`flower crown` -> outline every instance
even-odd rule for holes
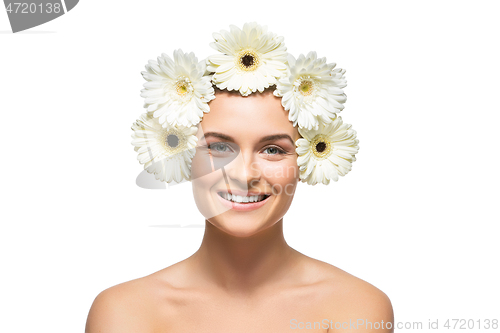
[[[138,159],[147,172],[155,174],[155,179],[166,182],[191,180],[191,164],[197,142],[197,127],[204,114],[210,111],[209,102],[215,98],[213,85],[222,90],[239,91],[243,97],[275,85],[274,95],[281,98],[282,105],[289,114],[289,119],[298,130],[302,137],[296,141],[297,162],[300,170],[300,180],[311,185],[319,183],[328,184],[349,172],[359,149],[356,133],[349,124],[344,124],[338,113],[343,110],[346,97],[342,89],[346,86],[345,70],[337,68],[335,63],[326,63],[326,58],[317,58],[316,52],[310,52],[306,55],[301,54],[297,59],[287,53],[283,37],[277,36],[256,23],[245,23],[242,29],[231,24],[229,32],[224,30],[213,34],[215,41],[209,45],[219,52],[199,62],[193,53],[184,53],[180,50],[173,51],[173,59],[163,53],[156,61],[150,60],[141,73],[146,81],[141,92],[147,110],[132,126],[132,142],[138,155]]]

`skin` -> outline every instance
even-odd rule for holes
[[[194,198],[200,211],[205,218],[205,233],[200,248],[189,258],[150,275],[114,286],[103,291],[95,299],[88,315],[86,333],[113,332],[291,332],[308,328],[306,332],[348,332],[355,328],[347,325],[348,321],[359,323],[357,319],[373,323],[393,323],[393,310],[389,299],[383,292],[370,284],[326,263],[301,254],[286,243],[283,233],[283,217],[291,204],[299,178],[294,142],[300,137],[297,130],[288,119],[288,113],[281,105],[281,100],[269,92],[255,93],[245,97],[226,92],[217,92],[217,98],[210,103],[211,111],[204,115],[198,134],[198,148],[191,167]],[[217,191],[228,188],[232,190],[257,191],[272,194],[263,206],[252,211],[236,211],[221,204]],[[393,330],[361,325],[356,328],[356,332],[392,332]],[[283,138],[261,142],[262,138],[273,134],[287,134],[293,141]],[[343,328],[333,329],[336,322],[346,322]],[[229,140],[208,133],[218,133],[233,138]],[[278,155],[276,147],[284,153]]]

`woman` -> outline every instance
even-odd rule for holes
[[[194,197],[199,210],[205,218],[205,233],[200,248],[189,258],[150,275],[109,288],[97,296],[90,310],[85,332],[286,332],[302,329],[312,332],[326,332],[356,330],[360,332],[391,332],[393,317],[391,303],[385,294],[373,286],[331,265],[303,255],[288,245],[283,237],[283,218],[291,204],[298,181],[306,178],[304,170],[300,170],[296,145],[303,131],[290,120],[290,113],[283,107],[282,98],[273,95],[274,87],[270,85],[268,89],[242,96],[241,91],[216,90],[213,98],[208,101],[209,109],[198,124],[196,135],[196,150],[188,171],[180,164],[179,170],[192,181]],[[169,179],[175,177],[157,172],[158,178]],[[168,133],[165,140],[177,148],[180,141],[170,142]],[[309,178],[322,179],[317,175],[307,174]],[[332,124],[339,122],[341,118],[333,117]],[[316,147],[325,149],[319,142]],[[159,170],[151,165],[150,170]]]

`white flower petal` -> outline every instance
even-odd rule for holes
[[[302,54],[296,59],[292,56],[288,54],[289,75],[286,80],[280,79],[277,84],[277,94],[283,96],[283,105],[286,110],[293,110],[294,113],[290,120],[296,119],[298,124],[299,128],[311,129],[318,128],[319,122],[329,123],[334,114],[342,110],[346,99],[342,89],[345,85],[342,71],[333,71],[335,64],[326,64],[326,58],[317,58],[316,52],[309,52],[306,57]],[[288,94],[292,94],[293,98]]]
[[[336,116],[335,118],[331,119],[331,123],[326,125],[320,122],[317,130],[308,130],[299,128],[299,132],[303,137],[296,141],[297,146],[296,151],[298,155],[297,161],[299,168],[301,181],[314,185],[318,183],[329,184],[330,180],[337,181],[339,176],[343,176],[349,172],[352,167],[352,163],[356,160],[355,155],[359,149],[355,131],[351,130],[349,124],[343,124],[340,116]]]
[[[277,79],[286,74],[287,68],[287,54],[282,37],[276,37],[273,33],[268,33],[266,28],[254,22],[244,24],[243,30],[231,24],[230,31],[223,30],[212,35],[216,41],[210,45],[223,54],[209,56],[207,69],[214,72],[213,81],[220,89],[237,90],[244,96],[256,91],[262,91],[271,85],[275,84]]]
[[[137,158],[148,172],[154,174],[156,179],[167,182],[175,181],[180,183],[183,179],[190,180],[190,168],[193,154],[185,154],[185,152],[194,149],[198,140],[196,136],[197,127],[171,126],[167,124],[165,128],[159,123],[158,119],[145,112],[132,126],[133,134],[132,134],[134,149],[138,154]],[[172,135],[178,139],[170,142],[169,135]]]
[[[207,103],[211,100],[215,98],[214,91],[210,82],[211,77],[207,77],[207,66],[202,62],[199,63],[194,53],[185,53],[180,49],[173,52],[173,60],[167,55],[163,53],[156,62],[150,60],[143,75],[147,82],[143,85],[145,89],[141,90],[141,96],[145,98],[145,107],[148,112],[154,112],[152,116],[157,117],[162,127],[179,125],[190,126],[196,125],[200,121],[203,113],[210,109]],[[217,57],[214,61],[220,61]],[[169,120],[170,124],[166,124]]]

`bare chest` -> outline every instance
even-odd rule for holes
[[[178,332],[217,333],[244,333],[249,332],[270,333],[293,332],[304,329],[309,333],[327,332],[329,321],[323,298],[312,295],[299,295],[294,297],[289,295],[278,295],[272,297],[264,298],[257,301],[247,301],[239,299],[208,297],[181,301],[165,310],[164,314],[159,316],[159,320],[155,332],[165,332],[174,333]]]

